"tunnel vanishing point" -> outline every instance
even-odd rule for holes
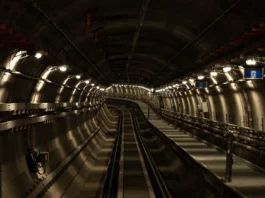
[[[0,5],[0,198],[183,198],[265,198],[265,85],[264,76],[265,54],[265,2],[260,0],[84,0],[1,0]]]

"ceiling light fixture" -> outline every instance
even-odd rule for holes
[[[65,72],[67,69],[67,67],[65,66],[60,66],[59,68],[61,72]]]
[[[35,58],[40,59],[42,56],[42,54],[38,52],[38,53],[35,54]]]
[[[223,71],[226,73],[232,70],[233,69],[229,66],[227,66],[223,68]]]
[[[247,66],[248,65],[252,65],[252,66],[257,64],[257,61],[254,59],[249,59],[247,60],[246,61]]]
[[[203,80],[205,77],[206,76],[200,75],[198,77],[199,80]]]
[[[185,84],[183,85],[187,84],[187,81],[182,81],[182,84]]]
[[[215,71],[211,71],[213,72],[210,72],[210,74],[212,77],[216,77],[218,74],[219,73]]]
[[[80,79],[81,77],[81,75],[76,75],[76,77],[75,75],[76,79]]]

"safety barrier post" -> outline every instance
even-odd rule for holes
[[[225,178],[225,182],[231,182],[232,180],[232,173],[233,157],[233,152],[232,154],[233,146],[233,141],[234,137],[233,132],[234,131],[228,130],[227,135],[227,144],[226,161],[226,167]]]
[[[261,119],[261,128],[263,132],[264,130],[264,121],[262,117]]]
[[[150,117],[150,107],[148,105],[148,120]]]

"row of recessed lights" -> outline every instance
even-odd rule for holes
[[[247,59],[246,62],[247,65],[250,66],[254,66],[256,65],[258,61],[254,59]],[[230,72],[232,69],[232,67],[230,66],[227,66],[223,67],[223,72],[226,73]],[[210,74],[211,77],[215,77],[218,76],[218,72],[216,71],[211,71]],[[202,80],[205,79],[205,76],[201,74],[200,73],[197,77],[198,80]],[[155,90],[158,92],[160,92],[166,89],[170,89],[171,86],[169,86],[163,89]],[[195,82],[195,79],[191,78],[190,77],[189,82],[193,83]],[[189,81],[184,80],[183,79],[182,84],[186,85],[188,82]],[[178,84],[174,85],[172,86],[175,87],[179,86],[179,84]],[[243,80],[238,80],[241,81]]]
[[[49,68],[49,69],[53,71],[56,70],[60,70],[62,72],[66,72],[68,68],[68,66],[64,65],[60,66],[53,66]],[[35,55],[35,58],[39,59],[43,57],[41,56],[43,56],[41,52],[37,52]],[[77,79],[81,79],[81,75],[77,74],[79,75],[71,76],[69,76],[68,79],[70,79],[74,77]],[[89,83],[88,79],[87,81],[85,81],[87,85]]]
[[[64,65],[60,66],[56,66],[49,68],[52,70],[60,70],[62,72],[66,72],[68,68],[68,66]],[[43,56],[42,53],[38,52],[35,54],[35,58],[39,59]],[[78,75],[70,76],[67,78],[70,79],[75,77],[77,79],[81,79],[81,75],[79,73]],[[83,80],[85,81],[81,81],[81,83],[84,83],[89,84],[90,81],[88,80]],[[102,91],[102,90],[106,90],[105,89],[100,87],[101,86],[97,86],[96,88]],[[93,87],[96,85],[93,83],[90,85]]]
[[[144,89],[150,92],[155,90],[153,88],[151,89],[148,88],[143,86],[137,85],[122,84],[112,84],[114,85],[110,85],[112,86],[110,87],[115,86],[127,87],[127,86],[140,88]],[[110,88],[109,86],[108,90]]]
[[[195,79],[191,78],[187,81],[188,80],[184,80],[183,79],[182,84],[186,85],[188,82],[189,81],[190,83],[194,83],[195,81]],[[227,66],[223,68],[223,71],[226,73],[232,70],[232,67],[228,66]],[[210,76],[214,77],[218,76],[218,72],[216,71],[212,71],[211,73],[210,71]],[[205,76],[201,74],[200,73],[197,77],[198,80],[202,80],[205,79]],[[177,87],[180,85],[178,84],[174,84],[176,85],[166,87],[166,89],[170,89],[170,87]],[[159,91],[158,89],[157,91]]]
[[[156,90],[156,92],[160,92],[180,86],[179,84],[174,84],[176,85],[168,86],[162,89]],[[249,65],[256,65],[257,61],[253,59],[250,59],[246,61],[246,64]],[[223,72],[226,73],[230,72],[232,69],[232,67],[230,66],[227,66],[223,67]],[[195,82],[195,79],[191,78],[187,81],[188,80],[183,80],[182,83],[184,85],[186,85],[188,82],[193,83]],[[216,71],[212,71],[211,73],[210,71],[210,76],[213,77],[214,77],[218,76],[218,72]],[[200,73],[197,77],[198,80],[202,80],[205,79],[205,76],[201,74]],[[239,79],[238,81],[244,81],[243,79]],[[228,84],[230,82],[224,82],[226,83],[222,83],[224,84]]]
[[[229,81],[219,84],[212,84],[207,87],[206,87],[203,89],[207,89],[209,87],[220,86],[222,84],[227,84],[231,83],[236,82],[236,81]],[[173,88],[178,87],[181,85],[176,85],[172,86],[169,86],[165,88],[157,90],[155,91],[158,92],[163,92],[169,89],[173,89],[171,88],[175,87]],[[191,88],[188,88],[188,90],[201,89],[203,88],[193,88],[195,87]],[[238,81],[237,79],[238,82],[242,82],[246,80],[243,79],[239,79]]]

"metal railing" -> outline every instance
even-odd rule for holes
[[[88,106],[79,106],[77,109],[77,106],[73,106],[70,108],[55,109],[51,111],[46,111],[34,112],[27,114],[17,115],[5,117],[3,115],[0,120],[0,131],[14,130],[18,131],[19,130],[23,130],[32,125],[41,123],[50,122],[57,119],[70,115],[75,114],[79,114],[85,112],[92,112],[99,111],[101,107],[101,106],[94,107]]]
[[[104,181],[104,185],[103,190],[101,196],[102,198],[106,198],[117,197],[118,183],[119,171],[120,167],[119,162],[120,164],[121,148],[121,144],[123,124],[123,120],[124,116],[122,111],[121,111],[119,120],[117,133],[110,160],[108,164],[108,167],[106,175]]]
[[[226,123],[211,120],[204,118],[199,117],[195,117],[190,115],[180,113],[158,108],[157,106],[153,104],[149,101],[144,101],[147,103],[151,106],[153,110],[163,118],[168,121],[169,121],[173,122],[177,120],[182,122],[204,130],[206,130],[213,134],[218,135],[224,138],[226,138],[227,133],[229,130],[233,131],[236,144],[237,142],[240,143],[253,147],[261,151],[265,151],[265,134],[264,132],[255,130],[251,128],[243,127],[237,125]]]
[[[154,161],[151,156],[151,155],[149,151],[145,145],[140,134],[139,124],[135,117],[134,113],[131,111],[130,111],[132,118],[133,123],[135,130],[136,137],[140,147],[141,151],[145,164],[147,171],[151,181],[154,192],[155,193],[157,197],[171,197],[171,196],[163,179],[160,172],[157,167]],[[128,104],[128,103],[132,105],[132,104],[136,107],[138,107],[137,104],[133,103],[129,101],[120,101],[121,104]],[[114,194],[107,194],[103,197],[107,198],[114,197],[116,196],[111,196]]]
[[[171,195],[165,183],[163,178],[152,157],[151,156],[150,152],[143,141],[139,131],[140,131],[139,123],[138,122],[134,113],[130,113],[132,114],[133,122],[136,134],[137,139],[143,155],[146,166],[151,182],[153,186],[153,189],[157,197],[171,197]]]

